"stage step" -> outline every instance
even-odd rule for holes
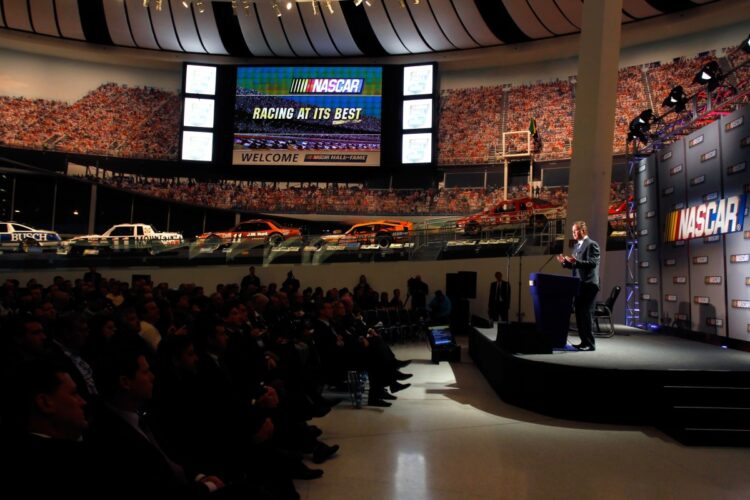
[[[722,382],[728,382],[725,375],[717,373],[703,377],[705,385],[696,384],[685,379],[686,385],[666,384],[661,386],[662,429],[684,444],[695,445],[750,446],[750,386],[738,386],[735,378],[733,386]]]

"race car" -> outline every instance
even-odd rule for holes
[[[361,245],[376,244],[382,247],[386,247],[393,243],[403,243],[408,241],[409,237],[409,232],[413,230],[413,223],[407,221],[387,220],[376,220],[359,223],[354,225],[344,233],[337,233],[321,236],[322,243],[344,245],[356,243]]]
[[[22,252],[27,253],[42,250],[56,250],[60,247],[61,239],[57,232],[44,230],[39,230],[11,221],[9,222],[0,222],[0,249],[3,251]]]
[[[116,224],[100,235],[87,235],[75,237],[65,242],[69,248],[69,252],[88,254],[98,254],[104,252],[146,251],[153,254],[168,249],[183,245],[183,238],[180,233],[172,232],[159,232],[150,225],[139,223]]]
[[[225,231],[212,232],[208,232],[198,235],[196,243],[204,244],[216,244],[220,246],[226,246],[244,240],[261,240],[272,246],[277,246],[285,240],[295,237],[300,237],[302,233],[299,228],[282,227],[272,220],[260,219],[254,219],[241,222],[232,228]]]
[[[628,225],[634,221],[634,212],[628,212],[628,205],[634,200],[632,195],[626,200],[619,200],[609,206],[608,213],[608,233],[611,234],[615,233],[624,235],[626,233]]]
[[[543,230],[548,221],[563,219],[566,215],[566,208],[542,199],[525,197],[502,201],[492,207],[487,208],[482,212],[459,219],[456,223],[456,231],[473,236],[479,235],[482,231],[506,225],[525,225],[536,230]]]

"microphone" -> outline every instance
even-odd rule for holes
[[[552,254],[546,262],[539,268],[537,272],[541,272],[543,268],[547,266],[556,256],[556,254]]]

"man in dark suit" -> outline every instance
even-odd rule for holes
[[[572,227],[572,232],[575,243],[571,256],[558,255],[557,260],[566,268],[573,269],[573,276],[579,277],[581,281],[579,292],[575,300],[575,312],[580,344],[572,346],[583,351],[595,351],[595,339],[593,333],[593,317],[596,296],[599,290],[599,273],[600,251],[599,244],[588,236],[588,229],[585,221],[576,221]]]
[[[488,312],[489,316],[492,321],[498,321],[498,318],[504,322],[508,322],[508,314],[510,302],[510,287],[508,282],[502,280],[503,276],[501,272],[496,272],[495,275],[496,281],[491,284],[489,297]]]

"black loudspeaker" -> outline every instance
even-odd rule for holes
[[[446,273],[445,290],[445,295],[452,299],[463,297],[462,296],[462,286],[460,277],[458,273]]]
[[[451,303],[450,328],[457,334],[463,334],[468,333],[470,321],[470,307],[468,299],[460,298],[452,298]]]
[[[446,281],[445,294],[452,299],[463,299],[476,298],[477,278],[477,273],[469,271],[461,271],[457,273],[446,273]]]
[[[496,341],[503,350],[513,353],[522,354],[548,354],[552,353],[552,348],[550,340],[547,336],[536,331],[536,325],[533,323],[504,323],[500,322],[498,326]]]
[[[464,293],[463,297],[470,299],[476,299],[477,279],[477,273],[472,271],[459,271],[458,275],[462,285],[462,289]]]

